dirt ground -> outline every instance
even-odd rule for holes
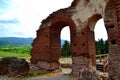
[[[35,78],[25,78],[27,79],[23,78],[25,79],[19,78],[11,78],[1,77],[0,80],[77,80],[77,78],[69,76],[70,75],[59,75],[55,76],[49,77],[45,76],[43,78],[42,76]]]
[[[42,77],[36,78],[26,79],[29,80],[77,80],[77,78],[69,76],[70,75],[58,75],[60,76],[47,77]]]
[[[24,77],[20,78],[12,77],[4,76],[0,76],[0,80],[77,80],[77,78],[75,76],[71,75],[70,76],[71,70],[70,68],[62,68],[62,72],[58,72],[54,73],[53,71],[53,73],[45,74],[41,76],[29,77]]]

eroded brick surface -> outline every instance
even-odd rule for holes
[[[57,62],[47,63],[49,62],[38,61],[36,65],[38,67],[41,69],[52,70],[59,69],[60,64]]]
[[[72,66],[76,66],[77,64],[77,67],[72,67],[72,72],[74,72],[74,74],[78,74],[80,69],[85,67],[88,68],[90,67],[95,68],[96,64],[95,62],[96,58],[95,56],[96,54],[95,48],[94,33],[94,28],[97,21],[102,18],[104,19],[106,29],[108,34],[109,48],[109,67],[108,71],[111,78],[111,79],[116,80],[120,79],[119,77],[120,73],[120,48],[120,0],[74,0],[70,7],[63,9],[57,10],[59,11],[54,12],[48,16],[45,20],[43,20],[38,31],[37,32],[37,36],[32,45],[33,47],[31,51],[31,62],[32,64],[36,64],[41,61],[45,62],[49,64],[51,63],[58,62],[61,53],[60,42],[60,33],[63,27],[64,28],[65,26],[69,26],[70,30],[71,40],[71,49],[73,64]],[[42,65],[42,63],[39,63],[39,65]]]

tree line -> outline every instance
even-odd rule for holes
[[[95,41],[95,45],[96,43],[95,47],[96,45],[96,55],[104,54],[108,54],[108,40],[98,39],[98,41]],[[61,52],[61,56],[64,57],[70,57],[71,55],[70,49],[70,45],[69,41],[65,40],[63,45],[61,49],[62,49]]]
[[[105,40],[102,39],[100,39],[94,43],[96,43],[96,51],[97,55],[102,54],[108,54],[108,40],[103,41]]]
[[[0,51],[9,52],[22,53],[30,53],[31,48],[30,44],[11,44],[13,45],[9,44],[11,45],[8,44],[0,47]],[[96,45],[96,55],[103,54],[108,54],[108,40],[103,41],[105,40],[102,39],[97,40],[99,41],[95,41]],[[70,57],[71,55],[70,46],[70,42],[66,40],[65,39],[64,43],[61,48],[61,57]],[[14,46],[15,47],[10,47],[10,46]]]

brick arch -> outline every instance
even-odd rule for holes
[[[70,16],[71,15],[59,15],[58,12],[62,12],[65,10],[61,10],[57,12],[54,12],[56,13],[50,15],[47,19],[43,20],[39,30],[37,32],[37,37],[34,41],[32,45],[33,49],[32,47],[31,54],[31,62],[32,64],[36,64],[38,66],[49,70],[53,70],[59,68],[60,63],[59,62],[59,58],[61,57],[61,53],[60,38],[60,33],[63,27],[64,28],[65,26],[69,26],[70,30],[71,38],[71,42],[72,42],[74,38],[71,37],[73,36],[72,33],[75,33],[76,29],[75,25]],[[52,16],[55,15],[57,16]],[[44,67],[47,66],[49,67]],[[44,65],[46,66],[43,66]]]
[[[32,45],[31,56],[31,63],[43,68],[50,70],[55,70],[53,69],[59,68],[59,64],[58,60],[60,56],[60,32],[63,27],[68,26],[70,27],[71,37],[72,45],[71,43],[72,61],[73,61],[72,66],[72,73],[77,74],[80,78],[81,71],[86,68],[94,68],[95,66],[95,45],[94,47],[95,41],[93,40],[94,38],[94,34],[93,30],[96,23],[101,17],[102,16],[104,20],[108,35],[109,43],[109,73],[110,77],[114,80],[120,79],[119,75],[120,75],[119,71],[120,71],[120,25],[120,0],[74,0],[71,6],[67,8],[58,10],[59,11],[54,12],[48,16],[45,20],[43,20],[39,30],[37,32],[37,37],[34,41]]]
[[[95,42],[95,38],[94,29],[97,22],[99,20],[103,17],[102,16],[101,14],[94,14],[88,21],[88,25],[87,29],[88,35],[88,52],[90,56],[90,59],[92,63],[92,67],[95,68],[96,68],[96,51]]]
[[[95,14],[89,19],[88,23],[90,30],[93,31],[98,20],[99,20],[103,17],[102,16],[101,14]]]
[[[60,35],[61,31],[64,27],[69,26],[70,31],[70,35],[71,45],[74,43],[73,42],[73,38],[74,40],[73,36],[75,36],[72,34],[76,32],[76,28],[74,24],[75,23],[71,21],[73,20],[67,19],[69,20],[65,19],[64,20],[66,21],[61,20],[63,21],[60,21],[54,22],[54,24],[50,26],[50,33],[51,37],[50,42],[51,45],[50,50],[50,60],[53,61],[58,61],[61,55],[61,48],[60,39]],[[72,45],[71,47],[71,51],[72,49]]]

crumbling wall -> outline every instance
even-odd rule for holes
[[[72,65],[72,73],[77,74],[79,77],[78,73],[79,74],[83,68],[94,68],[95,70],[96,62],[96,54],[95,47],[94,32],[94,28],[97,21],[102,18],[104,19],[106,29],[108,34],[109,48],[109,71],[108,71],[111,78],[114,78],[112,79],[117,80],[116,78],[120,79],[118,75],[120,75],[120,59],[120,33],[120,1],[118,0],[74,0],[71,6],[67,8],[58,10],[59,11],[54,12],[50,15],[44,20],[42,22],[38,31],[37,32],[37,37],[34,41],[32,45],[33,47],[31,51],[31,63],[34,64],[39,64],[39,67],[42,67],[47,68],[45,69],[49,69],[53,62],[56,66],[52,67],[52,70],[59,68],[59,60],[61,52],[60,45],[60,33],[63,27],[64,28],[65,26],[69,26],[70,30],[71,44],[71,53],[73,62]],[[46,65],[46,67],[45,67],[44,66]],[[47,67],[48,66],[49,64],[49,67]],[[44,64],[43,66],[42,65],[43,64]]]

